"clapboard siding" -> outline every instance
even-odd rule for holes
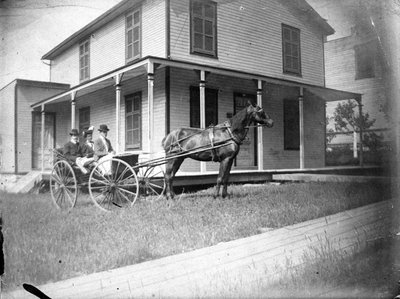
[[[17,139],[18,149],[17,153],[18,167],[18,172],[29,172],[32,167],[32,141],[32,111],[30,105],[33,103],[62,92],[64,89],[56,88],[47,88],[43,87],[41,88],[34,85],[20,85],[17,90],[17,103],[18,111],[17,115],[18,131]]]
[[[313,28],[297,19],[288,9],[277,1],[253,1],[247,0],[239,2],[233,1],[225,4],[218,3],[217,37],[218,41],[218,59],[190,54],[190,31],[189,0],[171,0],[171,55],[173,59],[184,60],[226,68],[261,74],[274,77],[319,85],[324,85],[323,54],[323,36]],[[282,50],[281,27],[283,23],[299,28],[301,32],[302,77],[284,75],[282,71]]]
[[[55,113],[55,123],[56,121],[55,130],[55,148],[62,148],[67,141],[69,141],[70,137],[69,133],[71,129],[71,106],[70,102],[64,102],[56,104],[50,104],[45,106],[46,111],[49,112]]]
[[[143,7],[143,26],[142,30],[143,38],[143,43],[142,48],[143,52],[142,57],[150,56],[154,56],[159,57],[166,58],[166,30],[165,26],[166,22],[166,5],[164,0],[155,0],[151,1],[146,1]]]
[[[144,75],[122,82],[122,88],[120,118],[120,126],[119,130],[120,134],[120,151],[128,151],[125,145],[125,97],[140,91],[142,95],[141,120],[142,129],[141,134],[142,145],[140,149],[146,152],[158,152],[162,150],[161,145],[161,141],[165,134],[165,69],[156,72],[154,83],[154,118],[156,122],[154,133],[151,145],[148,141],[149,136],[148,117],[149,113],[148,106],[147,77]],[[97,128],[102,124],[107,124],[110,129],[108,136],[114,147],[116,146],[116,140],[115,136],[116,128],[116,92],[114,87],[110,86],[83,96],[77,96],[76,103],[75,127],[79,128],[79,109],[86,107],[90,107],[90,123],[95,127],[94,138],[98,138],[98,133]],[[65,102],[61,104],[45,106],[47,111],[56,111],[57,145],[61,146],[67,141],[69,137],[68,133],[70,129],[71,113],[71,107],[70,103]]]
[[[362,94],[363,111],[368,112],[371,118],[376,120],[373,128],[387,128],[387,122],[383,114],[380,110],[385,101],[385,86],[384,71],[382,65],[383,59],[380,59],[378,53],[375,62],[375,77],[355,80],[356,69],[355,60],[355,54],[354,47],[370,40],[372,38],[361,39],[352,36],[336,40],[326,43],[325,49],[326,53],[326,83],[328,87],[354,92]],[[332,103],[327,111],[331,116],[337,103]],[[378,49],[378,41],[373,38],[372,41]]]
[[[94,78],[125,65],[125,15],[124,13],[101,28],[88,35],[90,42],[90,78]],[[142,57],[151,56],[155,56],[165,58],[165,22],[165,2],[162,0],[155,0],[153,1],[144,1],[140,6],[142,9]],[[66,82],[72,85],[79,85],[79,45],[76,44],[53,60],[51,70],[53,80],[62,82]]]
[[[15,104],[15,94],[16,82],[13,82],[0,90],[0,118],[1,122],[0,131],[0,172],[14,172],[15,170]]]
[[[299,150],[284,150],[284,142],[283,103],[284,99],[292,99],[297,100],[300,88],[271,84],[264,85],[262,106],[274,121],[274,128],[263,128],[263,138],[264,146],[263,150],[264,164],[264,169],[298,168],[300,164]],[[305,146],[305,167],[323,167],[325,162],[325,116],[324,112],[325,106],[324,101],[313,96],[305,91],[304,104]],[[199,78],[197,72],[184,70],[172,69],[171,84],[171,130],[182,127],[187,127],[190,123],[190,86],[198,86]],[[226,114],[234,112],[234,93],[243,93],[256,95],[256,85],[253,81],[217,75],[210,73],[207,78],[206,87],[218,89],[218,122],[221,123],[227,119]],[[181,171],[198,171],[198,162],[186,161]],[[207,165],[207,171],[214,171],[218,169],[218,164],[209,161]]]

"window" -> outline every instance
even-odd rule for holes
[[[374,66],[375,58],[373,45],[370,43],[366,44],[360,45],[354,47],[355,55],[355,64],[356,72],[355,79],[357,80],[358,79],[371,78],[375,77],[375,70]]]
[[[83,42],[79,44],[79,59],[80,81],[82,81],[86,80],[90,78],[90,66],[89,61],[90,53],[90,43],[89,39],[88,39]]]
[[[291,100],[285,99],[284,102],[284,150],[299,150],[300,146],[300,138],[299,115],[299,102],[296,100]]]
[[[218,124],[218,90],[206,88],[205,95],[205,107],[206,127]],[[200,128],[200,92],[199,87],[190,87],[190,127]]]
[[[301,64],[300,41],[300,30],[286,25],[282,24],[282,37],[283,59],[283,72],[290,74],[301,75]]]
[[[84,130],[90,127],[90,107],[85,107],[80,109],[79,110],[79,132],[81,132],[82,134],[83,130]],[[83,137],[81,134],[81,138],[83,142]]]
[[[141,105],[142,99],[141,91],[132,95],[127,96],[125,101],[126,119],[126,149],[139,149],[141,146]]]
[[[190,8],[191,16],[191,53],[203,54],[212,56],[217,57],[217,40],[216,36],[217,30],[217,18],[216,3],[211,1],[204,1],[192,0]]]
[[[128,62],[141,57],[141,13],[139,9],[132,12],[126,16],[126,61]]]

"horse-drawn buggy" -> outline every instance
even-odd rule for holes
[[[193,128],[182,128],[174,130],[165,137],[162,143],[165,153],[162,157],[142,162],[138,161],[139,154],[127,153],[114,156],[112,159],[89,165],[88,174],[83,174],[79,168],[67,161],[61,152],[55,150],[55,160],[50,178],[50,189],[53,201],[58,208],[65,209],[70,209],[75,206],[80,190],[87,189],[91,199],[97,206],[104,210],[109,210],[115,207],[120,207],[134,204],[139,196],[143,197],[157,199],[164,195],[169,199],[173,198],[172,180],[184,160],[188,157],[200,161],[212,161],[221,163],[216,187],[215,196],[219,195],[221,184],[223,187],[222,194],[224,198],[227,194],[228,178],[233,162],[239,151],[241,143],[245,138],[250,125],[254,123],[269,127],[273,126],[273,121],[259,106],[250,105],[222,124],[203,129]],[[111,163],[111,172],[106,172],[104,163]],[[165,172],[161,166],[165,164]]]

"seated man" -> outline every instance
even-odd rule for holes
[[[72,129],[70,133],[71,139],[70,141],[65,144],[63,149],[63,153],[66,159],[71,163],[75,163],[85,175],[89,171],[83,166],[93,161],[95,159],[92,157],[88,157],[88,155],[84,153],[84,149],[79,143],[79,133],[77,129]]]
[[[99,138],[95,140],[94,145],[94,155],[95,159],[99,164],[103,162],[104,161],[110,160],[115,154],[115,152],[112,147],[110,141],[107,137],[107,136],[109,129],[106,124],[101,124],[98,130],[100,134]],[[110,163],[106,163],[108,162],[102,164],[102,168],[103,174],[111,174],[111,160]]]
[[[84,147],[83,154],[88,157],[93,157],[94,155],[94,143],[92,140],[93,135],[93,131],[94,127],[92,126],[87,129],[83,131],[83,138],[85,138]]]

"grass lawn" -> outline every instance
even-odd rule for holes
[[[290,276],[273,285],[264,285],[258,291],[259,294],[268,294],[281,297],[328,298],[393,298],[400,294],[400,287],[399,283],[400,275],[400,239],[397,235],[370,242],[364,249],[359,252],[352,254],[343,250],[335,252],[326,253],[323,258],[317,261],[305,258],[306,266]]]
[[[390,186],[386,184],[356,183],[292,183],[280,185],[267,184],[261,185],[240,185],[230,186],[230,199],[213,199],[211,189],[185,194],[180,200],[168,205],[165,200],[152,201],[138,201],[133,207],[106,213],[95,207],[86,194],[81,194],[75,207],[70,213],[57,210],[52,204],[50,193],[40,194],[15,195],[0,193],[0,207],[4,223],[3,227],[6,264],[4,277],[5,289],[11,290],[25,282],[36,285],[137,263],[152,259],[184,252],[259,233],[259,228],[264,227],[277,228],[320,217],[390,198]]]

